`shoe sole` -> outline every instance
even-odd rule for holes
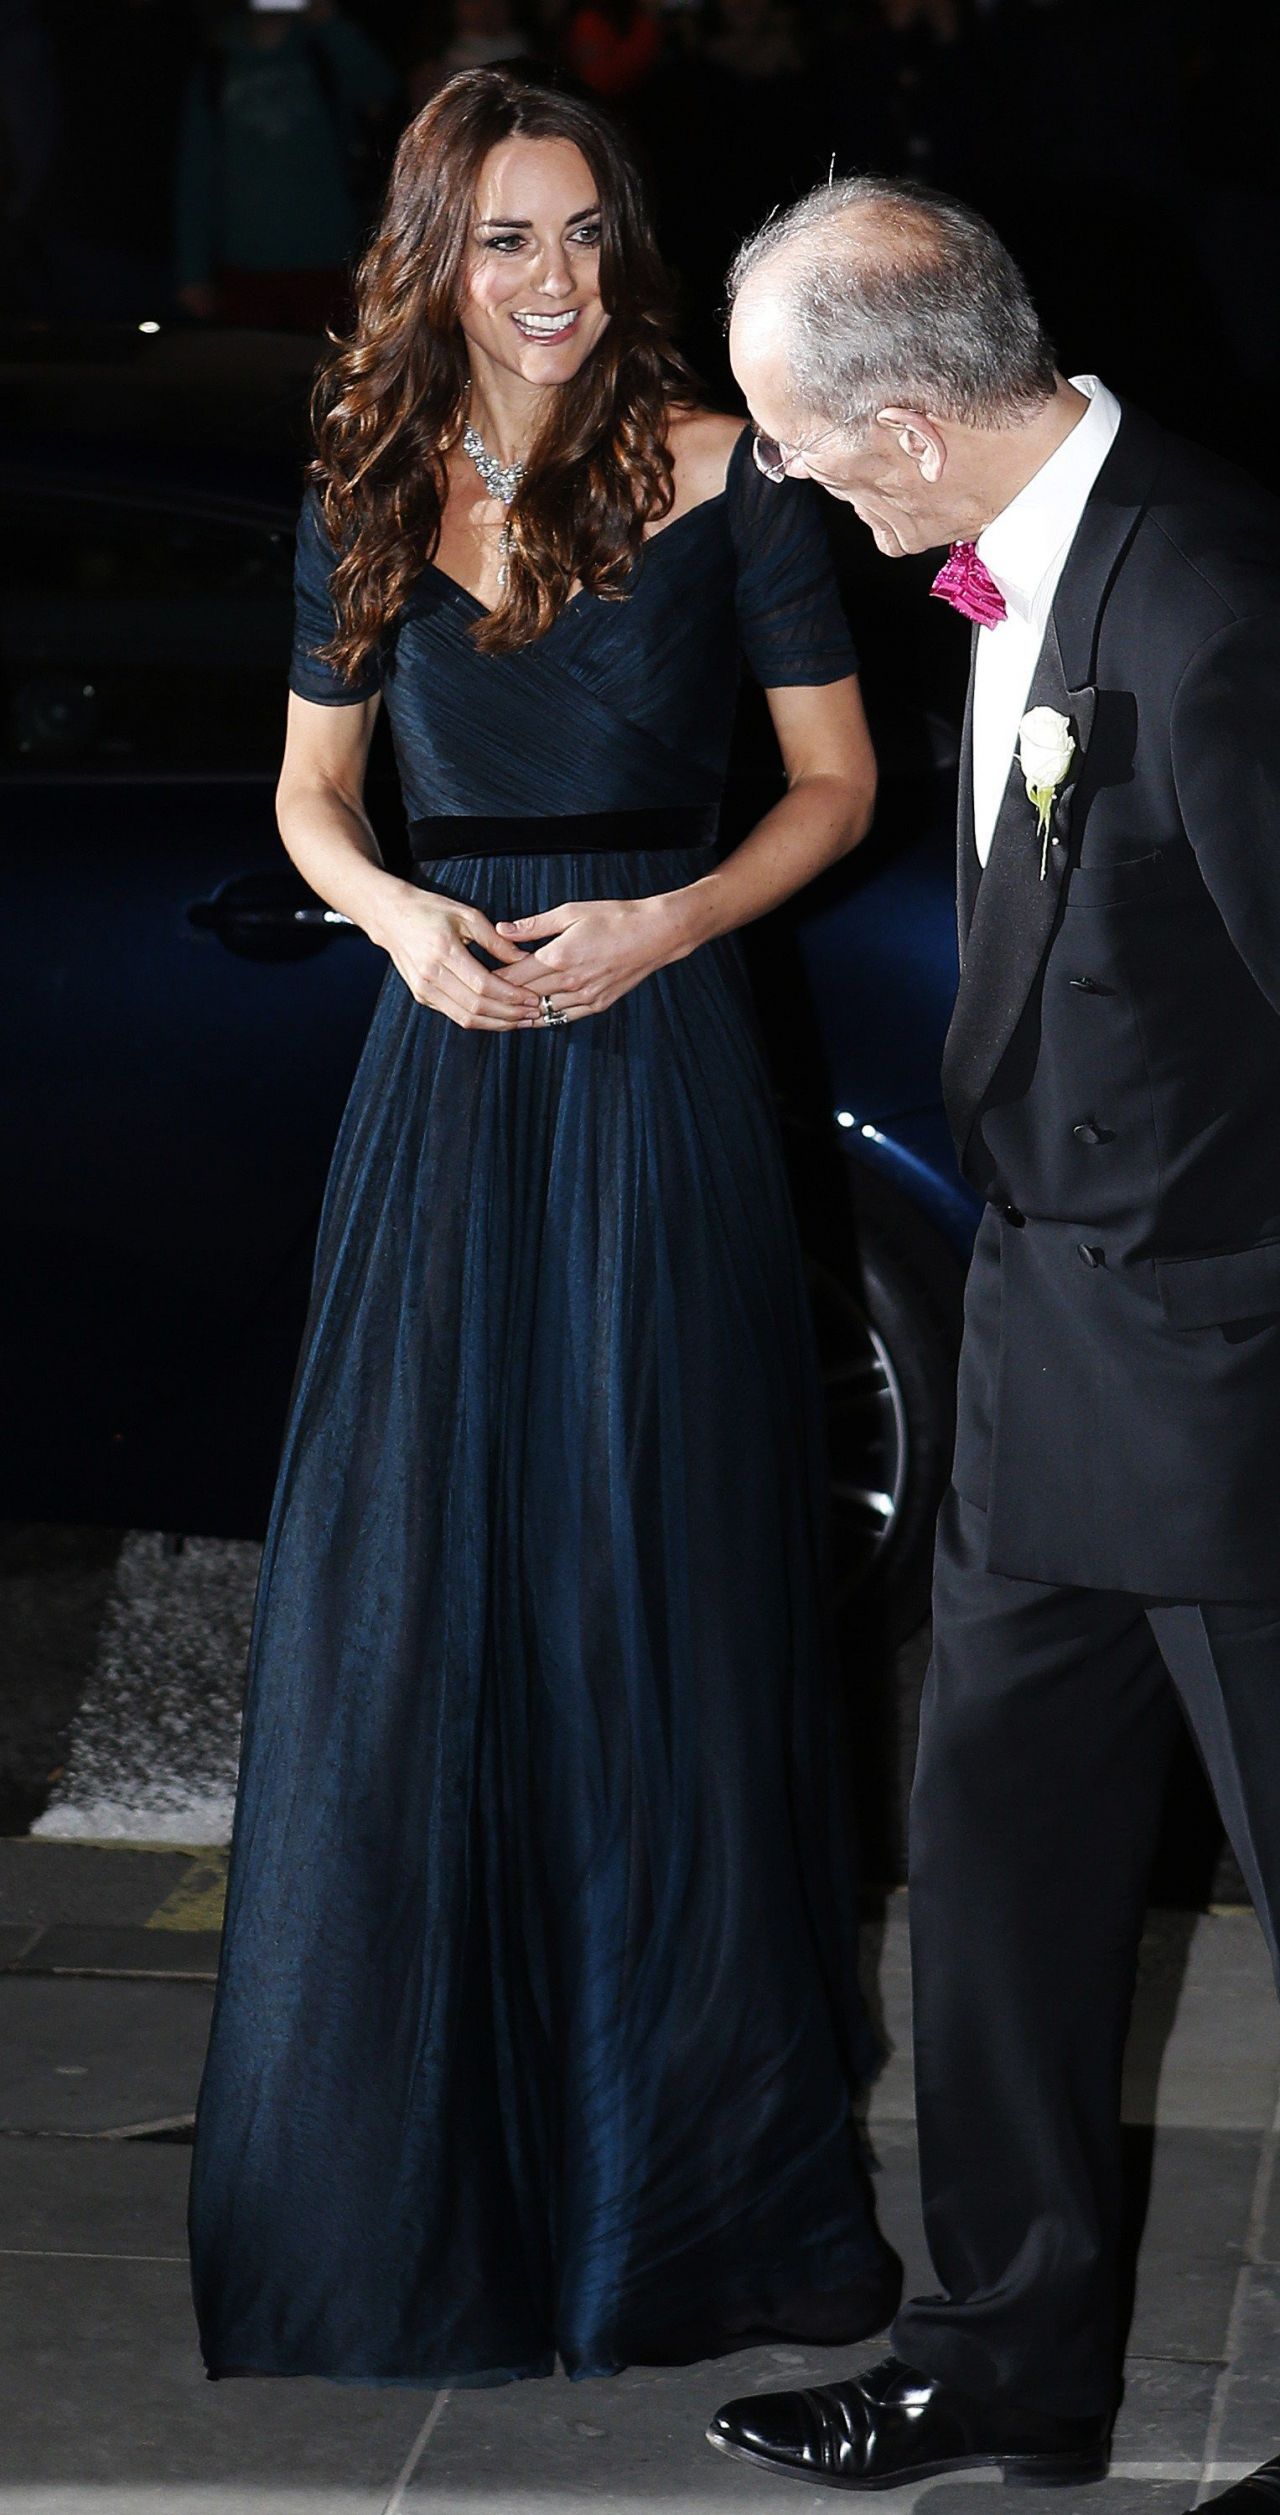
[[[789,2478],[849,2491],[880,2491],[900,2489],[921,2481],[969,2470],[993,2471],[1009,2485],[1048,2486],[1084,2485],[1105,2480],[1108,2467],[1107,2458],[1096,2455],[1065,2456],[987,2455],[956,2456],[911,2466],[896,2474],[856,2480],[800,2469],[782,2460],[733,2443],[707,2429],[707,2443],[727,2455]]]

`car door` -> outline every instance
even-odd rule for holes
[[[261,1527],[300,1328],[313,1239],[330,1149],[385,963],[365,938],[332,918],[287,865],[274,825],[273,790],[283,735],[292,541],[288,517],[205,501],[12,480],[2,494],[6,570],[0,601],[0,763],[4,914],[0,926],[0,1022],[7,1082],[0,1122],[0,1158],[8,1215],[0,1249],[0,1362],[5,1390],[0,1509],[7,1514],[250,1535]]]

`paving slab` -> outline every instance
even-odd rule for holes
[[[1278,2101],[1276,2119],[1266,2146],[1265,2164],[1260,2176],[1250,2254],[1255,2263],[1280,2266],[1280,2159],[1277,2154],[1280,2143],[1280,2101]]]
[[[197,1983],[36,1979],[10,1973],[0,1981],[0,2131],[92,2135],[187,2114],[194,2108],[208,2035],[212,1995],[207,1985]]]
[[[1117,2481],[1161,2482],[1162,2475],[1182,2475],[1188,2481],[1199,2476],[1212,2423],[1221,2371],[1220,2362],[1197,2363],[1132,2355],[1126,2360],[1123,2398],[1113,2440],[1113,2471]]]
[[[168,2260],[180,2267],[186,2259],[185,2214],[191,2151],[171,2145],[137,2141],[0,2138],[0,2261],[20,2261],[33,2255],[141,2256]]]
[[[22,1838],[0,1839],[0,1923],[29,1927],[88,1923],[121,1928],[143,1925],[170,1894],[183,1882],[192,1866],[191,1855],[182,1849],[158,1851],[104,1844],[87,1845]]]
[[[398,2515],[404,2499],[390,2496],[384,2489],[312,2487],[297,2489],[275,2480],[266,2483],[230,2482],[163,2484],[128,2483],[117,2487],[96,2482],[25,2486],[0,2483],[1,2515],[386,2515],[392,2506]]]
[[[210,1982],[216,1979],[221,1937],[216,1933],[174,1932],[152,1925],[122,1929],[67,1923],[29,1936],[21,1952],[11,1960],[10,1970],[24,1973],[94,1975],[139,1979],[175,1977]]]
[[[694,2515],[710,2509],[757,2509],[759,2515],[798,2515],[796,2485],[714,2452],[705,2442],[705,2427],[716,2406],[734,2395],[830,2380],[847,2369],[849,2353],[775,2347],[687,2369],[632,2369],[617,2377],[570,2383],[560,2376],[495,2392],[454,2392],[405,2495],[413,2515],[453,2515],[453,2511],[565,2509],[588,2503],[612,2510],[661,2507],[669,2515]]]
[[[1259,1925],[1250,1910],[1204,1915],[1152,1914],[1143,1943],[1133,2025],[1126,2058],[1124,2106],[1126,2120],[1185,2128],[1268,2129],[1274,2117],[1280,2076],[1280,2015],[1269,1956]]]
[[[1280,2453],[1280,2269],[1270,2265],[1247,2267],[1242,2275],[1232,2332],[1231,2363],[1223,2384],[1218,2427],[1213,2441],[1216,2462],[1226,2465],[1254,2465]]]
[[[928,2515],[1077,2515],[1143,2515],[1184,2515],[1193,2502],[1199,2476],[1198,2467],[1185,2467],[1160,2465],[1153,2475],[1114,2469],[1106,2481],[1079,2492],[1018,2487],[1012,2498],[1003,2486],[979,2475],[925,2483],[922,2487],[897,2492],[883,2501],[886,2515],[902,2515],[917,2504],[928,2507]]]
[[[1226,2355],[1231,2317],[1251,2224],[1262,2141],[1257,2133],[1162,2129],[1155,2140],[1153,2158],[1147,2148],[1149,2133],[1130,2131],[1126,2160],[1131,2196],[1136,2206],[1148,2173],[1150,2182],[1138,2260],[1131,2349],[1139,2358],[1218,2362]]]
[[[311,2515],[317,2507],[383,2509],[421,2429],[433,2397],[410,2388],[370,2388],[294,2380],[207,2382],[198,2358],[185,2263],[47,2259],[23,2263],[21,2278],[0,2281],[0,2434],[5,2439],[0,2507],[21,2506],[20,2491],[56,2491],[78,2515],[100,2515],[104,2504],[135,2510],[162,2501],[167,2515],[186,2508],[225,2515],[242,2505],[278,2509],[294,2492]]]

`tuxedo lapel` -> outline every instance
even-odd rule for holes
[[[1154,488],[1166,440],[1164,432],[1142,414],[1125,405],[1116,439],[1091,493],[1059,583],[1052,614],[1067,682],[1081,688],[1095,681],[1099,626],[1111,585]]]
[[[970,684],[961,770],[959,835],[962,978],[943,1060],[943,1095],[958,1147],[962,1153],[981,1104],[1027,1005],[1058,921],[1072,852],[1072,820],[1082,782],[1087,782],[1087,754],[1096,703],[1094,682],[1099,624],[1106,597],[1152,487],[1159,460],[1161,433],[1137,415],[1126,412],[1110,454],[1094,487],[1065,566],[1026,706],[1046,706],[1069,718],[1077,748],[1066,780],[1056,799],[1045,873],[1036,816],[1017,760],[1013,760],[985,871],[979,878],[974,841],[972,770],[973,671]]]
[[[1093,719],[1094,691],[1069,689],[1054,625],[1051,620],[1029,693],[1028,707],[1049,707],[1070,721],[1076,749],[1067,778],[1055,799],[1047,857],[1020,766],[1013,763],[994,831],[988,863],[980,879],[963,961],[963,976],[943,1061],[943,1095],[958,1142],[963,1144],[984,1093],[1017,1026],[1056,926],[1070,850],[1071,809]]]

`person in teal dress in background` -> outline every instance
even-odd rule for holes
[[[765,483],[742,425],[704,410],[664,327],[663,280],[632,165],[599,109],[484,69],[452,79],[407,131],[359,286],[359,322],[318,387],[317,455],[298,533],[297,635],[279,819],[288,851],[319,894],[385,948],[390,965],[336,1147],[255,1622],[223,1959],[196,2131],[190,2214],[196,2308],[208,2371],[461,2384],[692,2361],[768,2338],[845,2342],[881,2329],[898,2302],[900,2267],[876,2226],[853,2111],[873,2047],[856,1988],[856,1890],[837,1760],[823,1578],[825,1496],[814,1351],[778,1135],[735,932],[844,853],[868,825],[875,771],[814,493]],[[769,695],[787,792],[728,856],[714,846],[742,655]],[[411,878],[383,867],[361,799],[367,748],[380,707],[390,718],[414,851]]]
[[[229,9],[188,82],[178,134],[175,215],[176,284],[187,313],[233,325],[320,331],[343,310],[346,264],[356,246],[366,214],[364,160],[396,98],[396,75],[369,36],[330,0],[309,0],[304,11],[242,5]]]

